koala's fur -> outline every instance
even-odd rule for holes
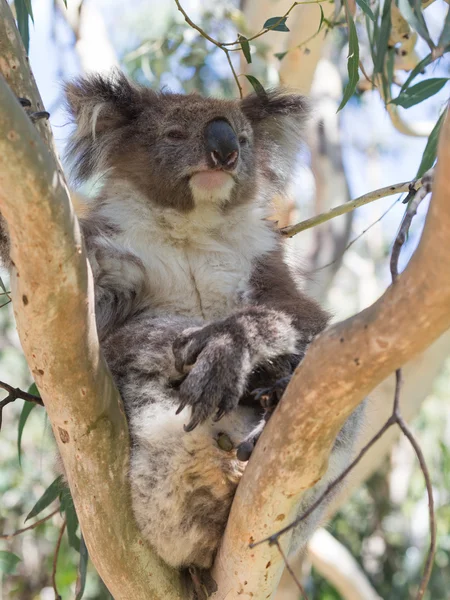
[[[226,523],[231,502],[245,464],[236,458],[236,449],[243,441],[255,439],[264,424],[262,409],[249,392],[292,373],[312,339],[326,327],[329,316],[301,291],[279,234],[268,219],[272,196],[284,193],[291,175],[308,110],[307,102],[302,96],[272,91],[264,99],[253,95],[238,102],[156,92],[131,83],[118,72],[110,77],[92,76],[67,85],[68,105],[76,123],[70,149],[77,176],[82,180],[97,175],[103,184],[81,224],[95,281],[97,324],[103,352],[122,396],[129,423],[132,445],[130,476],[133,510],[142,534],[164,560],[175,567],[210,567]],[[231,128],[239,142],[236,164],[218,169],[215,155],[206,149],[205,132],[209,124],[218,120]],[[359,419],[355,413],[337,440],[326,477],[307,495],[303,509],[348,462]],[[303,546],[323,513],[323,507],[297,528],[294,546]],[[197,173],[223,171],[223,185],[210,189],[198,184]],[[219,448],[218,439],[225,432],[234,447],[228,451]]]

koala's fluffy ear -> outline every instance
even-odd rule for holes
[[[81,78],[67,84],[65,88],[68,108],[77,126],[71,138],[68,149],[68,156],[73,160],[75,173],[81,179],[85,179],[97,171],[105,170],[108,166],[108,158],[115,149],[119,148],[129,126],[132,125],[143,109],[144,103],[149,101],[153,92],[134,85],[119,71],[115,71],[108,75],[93,75]]]
[[[268,180],[272,181],[277,192],[283,192],[290,178],[297,159],[297,155],[310,112],[310,103],[306,97],[281,90],[268,91],[265,95],[252,94],[241,101],[241,109],[252,125],[262,170]]]

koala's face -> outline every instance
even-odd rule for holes
[[[80,80],[67,86],[68,103],[78,125],[71,142],[71,154],[76,158],[78,175],[83,179],[97,172],[109,171],[109,177],[129,181],[153,203],[183,211],[192,210],[195,205],[204,202],[214,202],[225,208],[251,201],[262,186],[272,193],[283,191],[294,164],[300,135],[307,113],[307,104],[303,97],[272,92],[263,98],[252,95],[238,102],[206,98],[196,94],[186,95],[159,93],[131,83],[121,74],[108,78],[96,76]]]

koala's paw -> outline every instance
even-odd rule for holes
[[[225,415],[237,407],[244,388],[246,374],[244,367],[247,358],[245,349],[239,348],[233,341],[232,337],[224,331],[213,330],[210,326],[200,328],[193,328],[186,330],[174,341],[173,348],[176,369],[181,373],[189,373],[179,388],[180,403],[177,413],[181,412],[186,406],[191,406],[191,420],[185,427],[185,431],[191,431],[198,425],[212,415],[216,422]]]

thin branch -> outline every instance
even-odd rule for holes
[[[55,600],[62,600],[61,596],[58,592],[56,580],[57,563],[61,544],[63,535],[66,527],[66,521],[65,519],[60,529],[59,535],[57,541],[53,558],[52,577],[51,575],[52,581],[52,585],[54,592],[55,596]]]
[[[342,252],[337,258],[330,262],[317,268],[317,270],[321,270],[329,267],[341,260],[345,253],[366,233],[373,227],[381,221],[392,209],[400,200],[400,198],[394,201],[385,212],[382,213],[382,215],[368,226],[360,233],[353,238],[347,245]]]
[[[23,400],[44,406],[42,399],[40,397],[11,386],[10,385],[0,381],[0,388],[8,392],[8,396],[0,402],[0,431],[2,426],[2,421],[3,409],[4,407],[18,399],[23,399]]]
[[[308,597],[301,583],[296,575],[292,569],[286,556],[282,549],[278,539],[276,539],[272,542],[274,546],[275,545],[283,560],[286,568],[289,573],[297,586],[304,600],[308,600]]]
[[[334,480],[327,487],[311,506],[298,517],[286,526],[270,536],[249,544],[250,549],[267,542],[271,545],[276,545],[283,558],[290,573],[295,578],[288,565],[279,543],[279,537],[290,531],[314,512],[318,507],[329,495],[334,488],[340,484],[360,461],[368,451],[384,434],[392,425],[398,425],[411,444],[418,458],[425,480],[429,504],[430,536],[430,546],[424,571],[417,596],[417,600],[421,600],[427,587],[431,574],[436,546],[436,526],[431,478],[422,452],[418,443],[400,413],[400,394],[402,383],[402,376],[401,367],[395,370],[396,382],[392,414],[382,427],[362,449],[357,456],[343,472]],[[422,176],[420,189],[416,191],[410,187],[411,198],[402,221],[392,249],[390,266],[392,281],[395,286],[398,279],[398,260],[412,221],[421,202],[431,190],[434,173],[434,167]]]
[[[289,238],[301,232],[326,222],[332,219],[352,211],[362,206],[366,205],[379,199],[400,193],[411,192],[411,190],[419,190],[422,186],[423,177],[418,180],[410,182],[405,182],[396,184],[375,190],[355,199],[333,208],[326,212],[300,222],[280,229],[280,233]]]
[[[44,518],[42,518],[31,525],[24,528],[18,530],[9,534],[1,534],[0,539],[8,540],[21,534],[27,531],[32,530],[50,519],[60,511],[59,507]]]

